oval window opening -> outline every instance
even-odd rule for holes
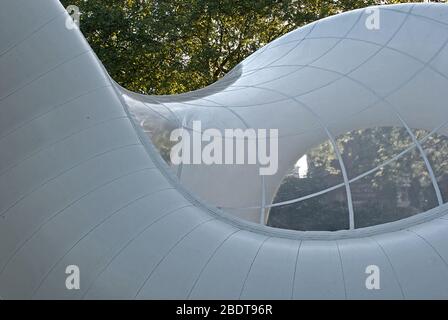
[[[328,141],[313,148],[303,155],[283,179],[273,199],[274,206],[269,210],[267,225],[272,227],[305,231],[333,231],[349,229],[350,212],[347,195],[350,193],[354,223],[354,228],[362,228],[400,220],[424,212],[437,206],[448,199],[448,140],[446,136],[424,130],[413,130],[413,134],[418,142],[417,145],[406,129],[395,127],[378,127],[370,129],[356,130],[340,136],[335,141],[345,168],[349,189],[342,178],[340,165],[332,144]]]

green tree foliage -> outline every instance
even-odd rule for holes
[[[201,88],[216,81],[246,57],[264,45],[286,33],[310,22],[341,12],[382,2],[377,0],[347,0],[343,1],[331,0],[242,0],[238,1],[220,0],[60,0],[64,6],[75,5],[79,7],[81,12],[81,29],[88,41],[111,75],[118,83],[131,90],[149,94],[168,94],[179,93]]]

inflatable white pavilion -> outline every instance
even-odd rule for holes
[[[380,26],[372,30],[365,24],[371,10],[360,9],[314,22],[273,41],[243,61],[223,79],[205,89],[174,96],[144,96],[124,90],[112,80],[79,30],[66,27],[68,14],[58,1],[3,0],[0,7],[0,298],[10,299],[381,299],[448,298],[448,195],[443,190],[422,145],[426,138],[417,137],[412,129],[423,129],[432,134],[448,135],[448,6],[443,4],[410,4],[373,7],[379,12]],[[402,153],[417,152],[425,165],[436,201],[434,208],[401,220],[359,228],[352,198],[352,184],[371,172],[349,176],[334,140],[339,135],[353,130],[385,126],[402,127],[409,132],[413,144]],[[277,174],[261,179],[256,165],[222,166],[193,165],[174,168],[168,167],[140,125],[149,112],[157,113],[176,125],[188,126],[193,120],[201,120],[204,128],[279,128],[279,164]],[[343,190],[348,202],[347,217],[348,228],[336,231],[295,231],[264,226],[269,208],[281,205],[273,203],[273,198],[288,169],[310,148],[328,140],[332,142],[342,173],[342,181],[330,189],[317,192],[312,197],[337,189]],[[79,266],[81,281],[80,290],[66,290],[66,268],[71,265]],[[373,265],[381,270],[381,289],[366,289],[366,268]]]

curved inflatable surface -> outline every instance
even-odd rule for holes
[[[380,7],[381,28],[372,32],[365,25],[366,10],[358,10],[319,21],[292,32],[266,46],[245,60],[226,77],[210,87],[184,95],[162,97],[142,96],[128,92],[114,83],[79,31],[66,27],[67,13],[58,1],[4,0],[0,13],[0,185],[0,296],[4,299],[64,299],[119,298],[128,299],[175,298],[271,299],[448,298],[448,228],[446,199],[439,195],[439,207],[407,219],[375,227],[334,232],[299,232],[276,229],[248,222],[207,205],[196,197],[235,206],[259,205],[259,177],[249,168],[224,173],[218,168],[184,168],[180,182],[166,165],[132,116],[138,117],[139,105],[168,109],[174,119],[201,119],[208,127],[225,128],[244,126],[254,128],[279,128],[279,172],[267,183],[268,197],[272,196],[287,167],[309,147],[327,138],[354,129],[385,125],[394,125],[438,131],[446,136],[448,56],[448,9],[445,5],[413,4]],[[77,265],[82,273],[80,290],[67,290],[65,283],[68,265]],[[377,265],[381,271],[381,290],[366,289],[366,266]],[[207,179],[224,177],[223,189],[204,188]],[[244,193],[244,202],[232,203],[232,192]],[[258,221],[254,212],[245,218]],[[297,149],[288,150],[287,145],[298,145]]]

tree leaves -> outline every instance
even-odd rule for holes
[[[344,11],[374,4],[380,1],[370,0],[351,0],[347,1],[323,0],[242,0],[238,1],[230,0],[125,0],[60,0],[64,6],[75,5],[79,7],[81,12],[81,30],[114,80],[130,90],[149,94],[171,94],[185,92],[205,87],[220,78],[246,57],[264,45],[284,34],[312,21]]]

